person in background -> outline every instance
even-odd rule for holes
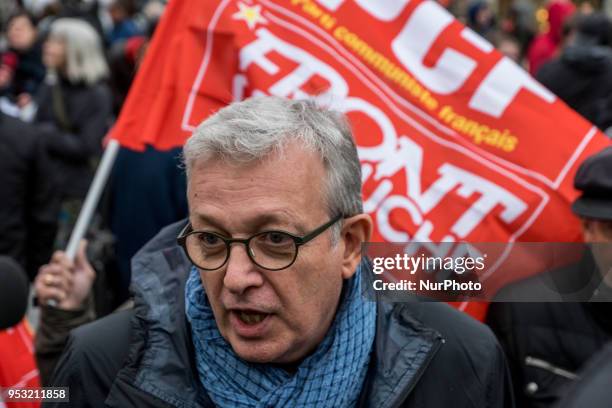
[[[468,8],[467,21],[467,26],[483,37],[489,39],[495,28],[496,23],[493,11],[487,1],[477,0],[472,2]]]
[[[128,289],[131,279],[131,259],[143,245],[156,235],[163,227],[185,218],[188,213],[185,174],[180,161],[181,149],[177,148],[166,151],[159,151],[148,145],[143,152],[122,148],[118,153],[109,185],[110,204],[109,209],[109,221],[110,227],[117,240],[115,247],[117,260],[118,284],[117,302],[121,303],[128,298]]]
[[[486,320],[498,337],[506,353],[511,369],[517,405],[522,408],[550,408],[561,399],[586,362],[612,339],[612,147],[608,147],[599,153],[588,158],[580,167],[575,177],[575,188],[583,193],[572,205],[573,212],[582,219],[584,240],[589,248],[578,262],[546,272],[544,277],[535,276],[510,285],[501,291],[512,295],[504,300],[524,300],[521,302],[501,302],[504,296],[499,296],[496,302],[491,303]],[[542,302],[532,302],[536,298]]]
[[[595,12],[597,8],[596,4],[597,0],[578,0],[574,2],[577,4],[577,10],[580,14],[584,15],[588,15]]]
[[[18,58],[17,54],[9,51],[1,54],[0,57],[0,95],[5,95],[10,89],[12,85],[18,63]]]
[[[537,36],[531,44],[527,52],[527,58],[530,74],[535,75],[543,64],[556,56],[561,48],[563,39],[563,30],[565,21],[573,15],[576,8],[572,2],[568,0],[553,0],[547,5],[548,17],[548,31]]]
[[[36,94],[45,76],[45,68],[42,61],[42,39],[39,37],[35,22],[31,16],[25,12],[21,11],[11,16],[7,22],[6,36],[7,38],[9,49],[17,55],[18,59],[18,63],[12,83],[11,94],[16,104],[21,108],[23,108],[30,103],[32,99]]]
[[[46,262],[50,257],[56,232],[59,207],[59,199],[58,190],[53,178],[54,169],[44,145],[44,134],[40,134],[33,126],[0,112],[0,197],[2,197],[0,208],[0,254],[9,255],[19,262],[27,272],[29,279],[33,280],[39,267]]]
[[[16,326],[23,318],[27,308],[29,292],[29,284],[26,273],[21,266],[13,258],[4,255],[0,255],[0,332],[6,329]],[[0,372],[2,372],[2,364],[4,359],[0,357]],[[0,355],[11,351],[7,350],[0,350]]]
[[[0,111],[14,117],[21,117],[21,109],[15,104],[11,94],[13,82],[18,61],[17,53],[8,51],[0,54]]]
[[[583,17],[577,23],[577,28],[572,41],[563,51],[559,57],[543,65],[535,77],[539,81],[581,115],[604,131],[612,126],[612,22],[608,16],[603,13],[594,13]]]
[[[87,23],[79,19],[61,18],[52,23],[49,35],[44,45],[43,57],[48,73],[37,99],[38,109],[35,121],[39,128],[47,133],[45,140],[48,150],[57,163],[56,174],[62,200],[63,212],[69,214],[67,225],[75,217],[81,201],[85,196],[93,176],[95,161],[102,151],[102,140],[107,130],[111,118],[112,100],[108,85],[104,82],[108,75],[108,68],[104,55],[101,41],[95,30]]]
[[[135,36],[128,39],[116,42],[109,50],[109,62],[111,74],[111,79],[110,83],[113,96],[113,112],[115,116],[118,116],[137,71],[138,65],[147,46],[148,38],[144,36]]]
[[[515,62],[519,65],[523,66],[521,54],[521,47],[519,41],[515,38],[509,35],[499,32],[494,38],[494,44],[499,51],[504,55]]]
[[[534,16],[534,5],[528,0],[514,0],[511,4],[507,14],[502,20],[500,24],[500,30],[506,35],[517,40],[520,46],[520,59],[524,60],[527,50],[535,35],[535,28],[536,24]]]
[[[11,258],[0,255],[0,408],[40,408],[40,402],[31,400],[27,402],[9,402],[3,401],[6,394],[6,387],[13,387],[32,388],[40,386],[37,369],[32,348],[32,334],[27,321],[23,318],[28,305],[29,281],[22,267]]]
[[[111,47],[118,41],[127,39],[136,36],[142,35],[143,33],[134,20],[134,16],[138,10],[135,0],[114,0],[109,7],[109,12],[113,23],[113,27],[107,38],[107,42]]]
[[[70,260],[63,251],[56,251],[48,262],[40,268],[34,283],[36,298],[40,307],[40,319],[35,338],[35,355],[40,374],[41,383],[46,387],[50,383],[51,377],[60,356],[64,348],[71,330],[79,326],[92,321],[96,318],[92,296],[92,290],[97,273],[87,259],[86,252],[87,242],[82,241],[74,261]],[[50,301],[56,306],[49,306]]]
[[[118,116],[129,90],[146,52],[148,45],[157,26],[157,20],[146,20],[146,35],[139,35],[115,42],[109,50],[110,82],[113,95],[113,113]]]

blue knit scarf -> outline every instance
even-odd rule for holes
[[[375,333],[376,303],[364,300],[361,294],[361,282],[359,269],[353,278],[345,282],[342,299],[333,322],[326,336],[313,353],[302,361],[295,373],[291,374],[281,368],[263,364],[249,363],[239,358],[219,332],[197,270],[193,268],[186,284],[185,299],[187,318],[191,326],[197,367],[201,383],[215,404],[220,407],[352,407],[357,404],[368,366]]]

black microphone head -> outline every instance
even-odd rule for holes
[[[7,256],[0,256],[0,330],[11,327],[19,323],[25,314],[27,307],[29,289],[29,285],[26,273],[20,265],[13,259]]]

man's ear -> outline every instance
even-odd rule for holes
[[[581,218],[581,221],[583,233],[583,238],[586,243],[594,242],[596,239],[595,225],[593,224],[596,222],[587,218]]]
[[[371,237],[373,229],[373,223],[371,217],[366,214],[360,214],[355,216],[344,219],[340,237],[344,250],[342,262],[342,278],[347,279],[353,276],[356,271],[357,267],[361,260],[361,248],[362,244],[369,241]]]

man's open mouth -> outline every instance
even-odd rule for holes
[[[259,323],[263,321],[269,314],[251,311],[238,310],[234,311],[240,320],[240,321],[248,325],[254,325]]]

